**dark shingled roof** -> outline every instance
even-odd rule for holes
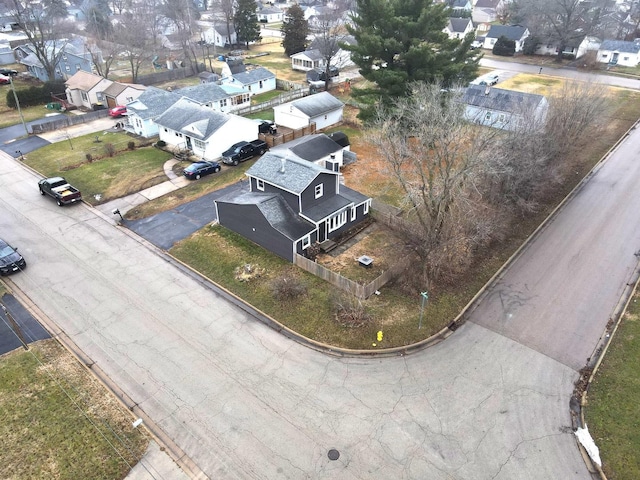
[[[178,132],[188,133],[189,136],[203,140],[208,138],[223,125],[229,120],[229,116],[192,102],[185,98],[181,98],[161,115],[155,119],[155,123]]]
[[[343,148],[334,141],[324,134],[317,134],[315,135],[302,137],[306,140],[290,148],[289,150],[302,159],[312,162],[316,161],[333,153],[340,151]]]
[[[319,202],[314,203],[311,208],[303,210],[302,214],[306,217],[317,223],[336,213],[340,210],[352,204],[352,201],[339,194],[336,195],[327,197],[327,198]]]
[[[458,18],[450,17],[449,20],[449,26],[452,32],[463,33],[471,20],[468,18]]]
[[[135,100],[127,104],[127,110],[130,116],[133,112],[143,120],[152,119],[163,113],[180,99],[180,96],[172,92],[165,91],[152,86],[150,86]]]
[[[513,25],[509,26],[505,25],[492,25],[489,31],[486,35],[487,38],[499,38],[503,36],[510,40],[516,41],[521,39],[527,28],[519,25]]]
[[[333,111],[343,107],[345,105],[340,101],[327,92],[322,92],[316,94],[307,96],[293,102],[289,103],[309,117],[313,117]]]
[[[356,205],[361,204],[371,198],[357,191],[353,190],[346,186],[341,184],[339,188],[340,190],[340,195],[346,198],[352,202]]]
[[[640,42],[636,43],[631,41],[609,40],[604,40],[600,46],[599,50],[615,51],[627,53],[632,53],[636,54],[640,52]]]
[[[462,101],[466,104],[497,111],[513,113],[536,108],[545,98],[541,95],[514,91],[475,85],[470,85],[465,92]]]
[[[321,173],[325,173],[337,175],[337,173],[307,161],[295,158],[288,158],[268,152],[259,159],[247,170],[246,175],[254,177],[293,193],[298,194],[302,193],[315,178]]]
[[[309,222],[299,217],[289,206],[278,193],[267,193],[241,192],[239,193],[233,193],[216,200],[216,203],[226,203],[242,205],[255,205],[260,211],[273,228],[289,239],[293,241],[300,239],[315,230],[315,226]]]

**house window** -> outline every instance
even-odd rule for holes
[[[608,56],[608,54],[604,53],[602,54],[602,58],[607,58]]]
[[[126,102],[128,103],[133,101],[133,97],[126,97]]]
[[[103,101],[104,99],[104,98],[102,93],[98,93],[97,92],[96,97],[98,101]]]
[[[343,209],[343,211],[332,217],[327,221],[328,232],[334,231],[346,224],[347,220],[347,211]]]
[[[80,71],[81,70],[81,66],[80,64],[76,64],[76,71]]]
[[[364,212],[362,213],[367,214],[368,214],[369,210],[369,202],[367,202],[369,201],[365,202],[364,207]]]
[[[86,92],[81,92],[81,94],[82,100],[86,101],[88,100],[88,96],[87,96]]]
[[[264,191],[264,181],[261,179],[256,179],[256,188],[261,191]],[[303,248],[305,248],[304,246]]]
[[[263,82],[261,79],[259,82],[259,88],[262,89],[263,87]]]
[[[250,91],[252,90],[252,86],[250,84],[248,87],[249,92]]]
[[[303,250],[309,247],[311,242],[310,241],[310,235],[308,235],[304,237],[301,242],[301,246]]]
[[[224,99],[220,100],[220,107],[223,108],[227,106],[227,99]]]
[[[69,65],[66,65],[65,68],[66,71],[69,72],[71,70]]]
[[[486,112],[485,116],[485,120],[490,121],[491,119],[491,112]]]
[[[168,132],[167,128],[164,128],[164,132]]]
[[[195,147],[202,150],[205,150],[206,146],[206,143],[198,139],[193,139]]]
[[[629,57],[627,56],[622,58],[624,59],[622,60],[628,61],[629,59]]]
[[[317,199],[323,196],[323,184],[319,184],[315,186],[315,199]]]
[[[351,208],[351,216],[350,221],[355,221],[356,217],[356,208],[357,207],[353,206]]]
[[[503,123],[506,121],[506,115],[503,113],[499,115],[499,121]]]
[[[63,55],[63,57],[62,57],[64,61],[67,61],[67,55]]]

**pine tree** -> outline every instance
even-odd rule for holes
[[[298,4],[293,4],[288,11],[289,19],[284,22],[281,28],[283,36],[282,46],[284,47],[285,53],[288,56],[304,51],[307,45],[307,37],[309,32],[309,28],[307,20],[305,20],[303,11]]]
[[[257,5],[255,0],[238,0],[236,11],[234,17],[235,28],[238,41],[245,43],[247,50],[249,47],[249,43],[261,40],[260,29],[257,18]]]
[[[411,83],[419,81],[430,83],[441,82],[445,87],[460,82],[468,82],[476,76],[480,53],[469,49],[474,35],[467,35],[464,40],[450,39],[444,31],[449,14],[445,3],[436,4],[433,0],[357,0],[357,14],[353,19],[353,24],[346,27],[357,41],[357,45],[342,45],[343,49],[352,51],[351,57],[365,79],[369,80],[374,86],[366,88],[354,89],[353,94],[370,107],[361,110],[361,118],[373,114],[373,106],[380,101],[387,106],[394,99],[411,95]]]

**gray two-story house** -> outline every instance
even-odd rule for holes
[[[316,242],[320,243],[337,237],[366,218],[369,213],[371,199],[341,184],[339,173],[313,163],[282,152],[266,154],[245,172],[249,179],[249,190],[231,194],[214,201],[220,224],[290,261],[294,261],[295,254],[305,255],[307,248]]]

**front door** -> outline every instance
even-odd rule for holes
[[[617,64],[618,60],[619,54],[618,52],[614,52],[612,56],[611,64]]]
[[[187,149],[192,150],[192,142],[190,137],[186,136],[186,143]]]

